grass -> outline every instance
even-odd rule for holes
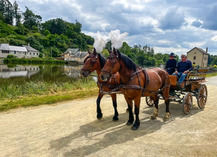
[[[210,73],[206,74],[206,77],[210,77],[217,76],[217,72],[215,73]]]
[[[0,104],[0,111],[6,111],[10,109],[21,107],[38,106],[38,105],[47,104],[52,104],[58,102],[69,100],[79,99],[80,98],[84,98],[97,95],[98,91],[98,88],[97,87],[87,90],[79,90],[64,92],[60,92],[56,94],[44,95],[39,96],[39,95],[32,96],[28,97],[27,96],[25,97],[13,99],[1,101]]]
[[[13,108],[24,107],[33,106],[37,106],[43,104],[50,104],[66,100],[72,100],[80,98],[85,98],[90,96],[97,95],[98,91],[98,89],[95,82],[94,81],[87,78],[83,78],[85,79],[79,79],[75,81],[68,82],[62,83],[55,82],[51,83],[41,82],[27,82],[21,85],[10,84],[8,85],[0,85],[0,100],[1,98],[0,105],[0,111],[5,111]]]

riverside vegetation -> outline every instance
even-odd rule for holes
[[[4,111],[10,109],[20,107],[35,106],[43,104],[50,104],[61,101],[66,100],[70,100],[92,96],[97,95],[98,91],[98,89],[96,85],[96,82],[92,80],[94,79],[88,78],[80,78],[75,81],[63,82],[44,82],[40,81],[30,82],[26,82],[22,84],[18,85],[14,84],[0,84],[0,100],[1,98],[0,105],[0,111]]]

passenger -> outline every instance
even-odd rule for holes
[[[172,52],[169,56],[169,59],[166,63],[165,69],[171,76],[175,71],[177,62],[174,58],[175,54],[173,53]]]
[[[174,74],[173,72],[173,75],[177,75],[179,79],[178,82],[177,86],[181,89],[185,88],[184,87],[184,86],[183,82],[186,77],[188,72],[192,70],[193,68],[192,64],[190,60],[187,60],[187,58],[186,54],[182,54],[181,56],[181,60],[182,61],[178,62],[177,67],[177,72],[176,70]]]

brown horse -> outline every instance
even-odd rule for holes
[[[155,119],[158,115],[158,100],[159,102],[158,94],[161,93],[165,101],[166,107],[166,114],[163,120],[168,120],[170,115],[169,110],[169,99],[170,81],[168,73],[164,70],[159,68],[155,68],[146,70],[139,67],[130,59],[126,56],[122,54],[114,49],[108,58],[100,74],[100,78],[104,81],[108,80],[111,77],[117,72],[121,73],[120,74],[122,85],[120,87],[123,94],[128,104],[129,114],[129,119],[127,125],[133,124],[134,120],[132,109],[132,101],[134,101],[135,107],[135,111],[136,119],[134,125],[132,126],[132,130],[137,130],[140,125],[139,114],[139,110],[140,106],[141,96],[151,96],[154,101],[155,105],[155,109],[154,114],[150,118]]]
[[[115,87],[117,87],[120,83],[120,77],[119,73],[115,73],[112,78],[107,81],[102,81],[99,76],[100,72],[104,65],[106,60],[105,59],[101,54],[97,53],[96,52],[95,47],[93,53],[89,52],[91,51],[88,51],[89,55],[85,58],[83,68],[82,66],[81,72],[80,72],[82,76],[86,77],[92,72],[96,70],[97,76],[98,74],[98,80],[97,84],[99,88],[99,92],[98,97],[96,102],[97,104],[97,118],[100,119],[101,119],[103,115],[101,111],[100,104],[100,102],[102,98],[105,93],[110,95],[112,99],[114,110],[114,114],[113,119],[114,121],[118,120],[118,114],[119,116],[117,109],[116,94],[109,94],[110,91],[112,91],[116,92],[116,88],[118,91],[119,89]]]

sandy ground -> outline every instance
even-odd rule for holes
[[[125,112],[126,104],[122,95],[118,95],[118,101],[119,121],[115,122],[112,121],[113,109],[110,97],[106,95],[102,100],[101,105],[104,116],[102,120],[96,120],[96,106],[95,104],[96,98],[94,97],[83,100],[70,101],[58,103],[53,105],[18,109],[0,113],[0,156],[5,157],[24,157],[28,156],[39,157],[47,156],[52,157],[75,157],[79,156],[104,157],[125,156],[123,157],[142,156],[162,157],[175,156],[217,156],[217,90],[217,77],[211,77],[207,83],[208,89],[208,101],[204,110],[198,109],[195,98],[191,115],[184,115],[182,109],[182,105],[171,101],[171,119],[164,123],[162,119],[165,113],[165,104],[160,100],[160,114],[156,121],[150,120],[150,116],[153,112],[153,108],[148,108],[143,97],[140,111],[141,124],[139,130],[133,131],[125,124],[128,118],[128,113]]]

